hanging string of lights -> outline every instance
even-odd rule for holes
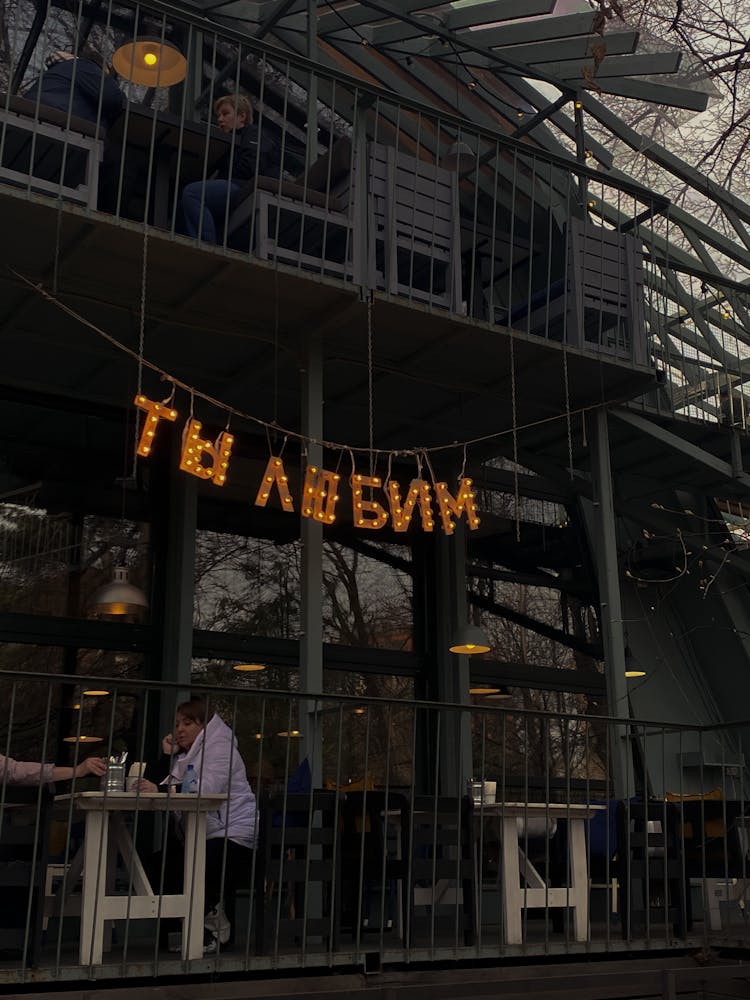
[[[41,283],[36,283],[18,271],[10,269],[17,278],[67,315],[105,340],[114,348],[157,376],[171,388],[167,396],[159,405],[165,408],[159,419],[175,420],[177,416],[172,406],[176,389],[183,392],[191,399],[191,421],[192,417],[192,401],[199,400],[224,413],[229,417],[243,421],[286,439],[295,440],[306,446],[317,445],[331,451],[370,456],[371,445],[355,445],[307,435],[281,425],[275,420],[266,420],[229,404],[186,382],[132,349],[73,309],[47,290]],[[586,413],[596,410],[603,406],[614,406],[626,402],[629,397],[615,396],[562,412],[468,438],[435,445],[418,445],[395,449],[381,448],[375,449],[376,455],[385,459],[413,458],[416,462],[444,452],[460,450],[508,437],[518,432],[558,422],[579,415],[584,418]],[[175,413],[173,417],[167,415],[167,411]]]

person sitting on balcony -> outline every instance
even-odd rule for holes
[[[163,738],[162,745],[165,756],[160,769],[167,774],[157,784],[144,777],[138,784],[142,792],[166,791],[169,786],[181,786],[191,764],[196,783],[196,791],[204,794],[225,793],[228,799],[218,809],[207,814],[206,828],[204,953],[215,953],[220,945],[231,943],[234,889],[252,865],[252,850],[256,847],[257,816],[255,796],[247,779],[245,764],[239,752],[233,730],[215,713],[206,725],[206,703],[196,698],[182,703],[177,707],[174,731]],[[148,867],[153,886],[161,886],[163,865],[163,889],[165,893],[182,891],[182,878],[184,866],[184,846],[177,831],[169,830],[164,857],[159,851],[151,860]]]
[[[231,137],[233,146],[220,160],[212,178],[187,184],[183,190],[181,202],[186,231],[189,236],[213,243],[221,243],[225,217],[248,192],[255,174],[274,176],[279,169],[279,154],[275,140],[253,120],[253,109],[249,99],[242,94],[230,94],[219,98],[213,103],[219,129]]]
[[[104,775],[107,769],[107,764],[102,758],[92,757],[83,760],[75,767],[61,766],[46,763],[17,761],[10,757],[0,754],[0,788],[5,785],[36,785],[40,783],[50,783],[84,777],[90,774],[98,776]]]
[[[121,150],[119,144],[106,141],[106,134],[123,110],[123,93],[112,78],[101,54],[90,46],[85,46],[78,57],[69,52],[57,51],[48,56],[46,70],[24,95],[29,100],[38,101],[41,106],[50,107],[98,126],[99,135],[105,139],[99,171],[98,208],[103,211],[115,213],[118,200],[118,180],[122,190],[122,205],[128,204],[130,181],[126,176],[119,182]]]
[[[55,51],[47,60],[47,68],[24,95],[28,99],[59,110],[94,124],[99,123],[106,131],[123,110],[123,94],[109,74],[109,70],[99,52],[88,46],[83,49],[78,57],[69,52]]]

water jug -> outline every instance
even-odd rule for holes
[[[101,789],[106,792],[120,792],[124,791],[125,783],[125,764],[114,764],[110,763],[105,774],[101,780]]]

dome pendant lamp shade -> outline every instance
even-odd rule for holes
[[[626,646],[624,651],[625,673],[625,678],[639,678],[645,676],[646,672],[640,663],[633,656],[630,647]]]
[[[468,624],[461,627],[454,636],[450,647],[450,651],[458,654],[472,655],[489,652],[490,646],[487,638],[484,632],[477,626]]]
[[[474,165],[475,159],[474,153],[468,144],[462,139],[451,144],[443,158],[441,164],[442,167],[448,170],[463,173],[471,170]]]
[[[93,610],[98,617],[112,617],[120,619],[127,617],[139,617],[148,607],[148,601],[144,593],[138,588],[129,582],[127,567],[115,567],[113,575],[113,580],[99,588],[93,595],[91,603]]]
[[[169,87],[184,81],[187,69],[187,61],[178,48],[172,43],[158,37],[144,36],[123,45],[116,49],[112,58],[112,64],[118,75],[135,84],[150,87]]]

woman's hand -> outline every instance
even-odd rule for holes
[[[171,732],[163,738],[162,745],[163,751],[166,755],[171,756],[176,753],[179,748],[178,747]]]
[[[156,784],[147,779],[141,778],[136,782],[134,790],[144,793],[154,793],[158,792],[158,788]]]
[[[90,774],[98,776],[103,776],[107,770],[107,763],[103,758],[95,757],[90,757],[78,764],[74,771],[74,775],[79,778]]]

